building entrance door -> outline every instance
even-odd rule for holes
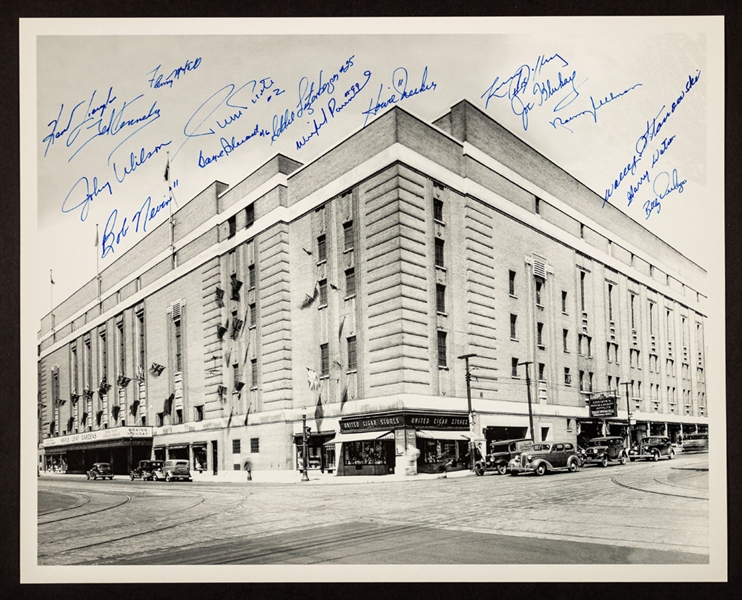
[[[216,475],[218,474],[218,443],[215,439],[212,443],[212,456],[213,474]]]

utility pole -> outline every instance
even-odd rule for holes
[[[477,356],[477,354],[472,353],[460,356],[457,358],[465,361],[465,375],[467,398],[467,405],[470,435],[469,444],[469,466],[470,470],[474,470],[476,461],[475,453],[474,434],[474,424],[471,395],[471,376],[469,363],[469,359]]]
[[[526,374],[527,396],[528,401],[529,421],[531,435],[531,439],[535,442],[535,433],[534,429],[532,408],[531,389],[529,373],[528,365],[533,364],[533,361],[525,361],[517,364],[519,366],[524,365],[526,368]]]
[[[627,431],[629,447],[631,447],[632,439],[631,417],[630,402],[629,389],[629,385],[632,385],[632,382],[624,382],[619,385],[625,386],[626,390],[627,414]]]
[[[307,469],[307,464],[308,460],[307,453],[308,431],[306,424],[306,411],[304,410],[302,414],[303,423],[302,434],[302,452],[303,462],[302,475],[301,482],[309,481]]]

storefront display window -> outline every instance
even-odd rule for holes
[[[207,466],[207,461],[206,446],[199,446],[193,445],[193,470],[200,472],[206,470]]]
[[[344,448],[344,461],[346,465],[381,465],[386,464],[387,460],[386,455],[386,446],[382,440],[372,440],[370,441],[364,441],[352,442],[343,444]]]

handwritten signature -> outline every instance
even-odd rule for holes
[[[645,129],[637,139],[634,148],[635,152],[615,178],[605,190],[603,201],[603,206],[608,203],[613,194],[621,185],[625,179],[636,174],[637,168],[650,144],[655,138],[659,139],[659,133],[680,105],[684,98],[693,89],[700,77],[702,70],[698,69],[695,74],[689,75],[684,87],[668,109],[665,103],[652,119],[647,121]],[[675,140],[675,135],[663,139],[660,147],[652,153],[652,168]],[[630,204],[634,197],[640,183],[631,187],[627,193],[627,198]]]
[[[435,81],[428,82],[428,69],[427,65],[424,69],[418,86],[408,89],[409,76],[408,71],[405,67],[398,67],[393,71],[391,81],[392,83],[391,88],[387,85],[387,89],[392,89],[395,91],[382,100],[382,95],[384,92],[384,84],[380,84],[378,93],[375,102],[373,98],[369,101],[368,109],[362,112],[365,117],[363,127],[367,124],[371,116],[376,116],[380,111],[389,106],[423,93],[437,89],[437,85]]]
[[[655,209],[658,215],[661,211],[661,200],[663,200],[673,192],[677,190],[678,193],[683,193],[687,180],[680,180],[677,169],[673,169],[671,174],[666,171],[664,171],[655,176],[653,187],[654,198],[646,201],[643,205],[645,215],[645,219],[649,219]]]
[[[90,203],[101,194],[106,191],[112,196],[113,192],[109,181],[100,184],[96,175],[92,180],[86,176],[82,176],[76,182],[69,191],[62,204],[61,211],[66,214],[80,208],[80,220],[85,221],[88,216]],[[67,206],[71,196],[78,194],[82,194],[81,198],[77,198],[77,203],[73,206]],[[72,202],[76,201],[73,198]]]
[[[187,59],[184,65],[176,67],[166,77],[157,73],[162,65],[160,64],[148,73],[153,76],[148,80],[151,88],[158,89],[162,87],[167,87],[172,88],[175,81],[180,79],[180,76],[197,69],[200,65],[202,61],[202,57],[198,57],[194,60]]]
[[[597,105],[593,96],[590,96],[591,107],[567,118],[557,117],[549,122],[555,129],[559,126],[573,134],[573,130],[566,126],[570,122],[582,116],[589,115],[592,117],[594,123],[597,123],[597,111],[601,108],[625,95],[636,88],[642,86],[642,83],[637,83],[617,94],[611,93],[598,101]]]

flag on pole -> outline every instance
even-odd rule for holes
[[[230,428],[233,415],[233,407],[232,409],[231,407],[228,421],[227,426],[228,430]]]
[[[169,157],[169,153],[167,153],[167,160],[165,169],[164,174],[164,179],[165,181],[169,181],[169,174],[170,168]]]
[[[321,394],[319,394],[317,404],[315,409],[314,416],[316,423],[317,428],[318,432],[321,428],[321,425],[324,415],[323,407],[322,403]]]
[[[96,224],[96,230],[95,245],[96,249],[98,247],[100,242],[99,239],[99,233],[98,224]]]
[[[53,279],[52,271],[50,268],[50,281],[51,285],[55,285],[55,283]]]
[[[315,391],[319,389],[320,385],[319,379],[317,374],[315,370],[308,368],[310,367],[305,367],[307,372],[308,384],[311,391]]]
[[[249,404],[245,417],[244,421],[244,425],[246,426],[248,425],[248,421],[251,408],[251,404]]]

